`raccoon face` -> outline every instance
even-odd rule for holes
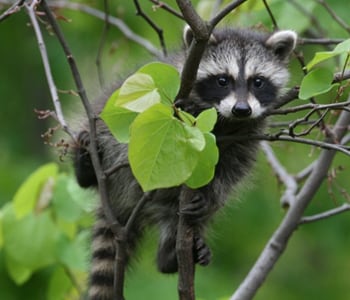
[[[214,33],[199,67],[194,92],[199,101],[203,102],[208,106],[214,106],[222,117],[230,119],[239,118],[257,118],[261,116],[270,104],[276,101],[288,79],[288,72],[286,66],[288,56],[295,47],[297,36],[293,31],[279,31],[269,36],[264,34],[251,31],[223,29]]]

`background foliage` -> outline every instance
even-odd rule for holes
[[[3,106],[0,112],[2,125],[0,129],[1,164],[0,189],[0,299],[76,299],[79,292],[75,287],[84,287],[88,260],[88,229],[92,222],[93,195],[79,190],[72,178],[69,153],[61,162],[59,149],[44,144],[40,136],[51,125],[48,120],[38,120],[33,110],[51,108],[49,93],[32,27],[27,26],[28,18],[24,10],[0,23],[0,35],[3,41],[0,50],[0,88]],[[278,201],[282,192],[263,155],[260,155],[250,184],[242,188],[239,199],[217,216],[208,237],[214,256],[212,264],[206,268],[198,267],[196,278],[196,292],[199,299],[221,299],[229,296],[247,272],[284,213]],[[343,214],[324,221],[302,226],[292,239],[286,252],[255,299],[346,299],[349,292],[350,263],[348,250],[350,245],[349,230],[350,222],[349,215]],[[60,9],[56,13],[77,61],[91,100],[101,92],[95,62],[104,23],[79,11]],[[139,258],[128,273],[126,296],[131,299],[139,299],[146,295],[151,299],[177,299],[176,276],[165,276],[156,272],[154,262],[156,232],[151,231],[140,248]],[[302,35],[310,34],[310,28],[321,26],[325,36],[335,38],[348,38],[349,34],[337,24],[317,1],[275,1],[268,1],[280,28],[292,28]],[[122,78],[152,58],[145,50],[129,41],[116,28],[110,28],[103,54],[104,76],[109,83]],[[349,169],[349,158],[340,155],[335,162],[329,178],[317,195],[308,210],[310,214],[331,208],[345,200],[349,178],[340,175]],[[258,26],[272,29],[271,21],[261,1],[252,0],[243,5],[223,22],[237,26]],[[273,145],[279,158],[289,170],[297,172],[312,161],[318,150],[307,146],[288,143],[279,143]],[[63,91],[70,91],[73,86],[66,60],[55,38],[44,30],[50,61],[58,88]],[[132,1],[117,1],[110,4],[110,13],[123,19],[134,31],[158,45],[158,38],[144,20],[135,16]],[[183,24],[163,11],[154,11],[148,2],[143,9],[164,29],[166,43],[171,50],[180,44]],[[73,117],[79,109],[79,98],[69,93],[61,93],[60,97],[68,117],[73,118],[72,123],[80,123]],[[350,16],[342,0],[326,1],[337,14],[346,21]],[[303,74],[295,60],[292,65],[291,85],[299,84]],[[304,46],[303,50],[306,62],[310,61],[316,51],[325,51],[321,46]],[[202,15],[209,15],[213,1],[196,1]],[[333,60],[324,65],[333,72],[337,71]],[[102,0],[87,3],[102,10]],[[325,103],[332,97],[328,94],[322,98]],[[165,1],[172,5],[176,1]]]

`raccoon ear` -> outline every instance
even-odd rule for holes
[[[194,35],[192,30],[189,25],[186,25],[184,28],[183,34],[183,38],[186,49],[189,48],[194,38]],[[215,43],[216,41],[216,39],[213,33],[210,37],[208,43]]]
[[[297,39],[297,35],[294,31],[290,30],[284,30],[282,31],[278,31],[274,33],[267,39],[266,43],[265,43],[267,47],[271,48],[274,52],[281,60],[285,60],[294,49],[296,45]]]

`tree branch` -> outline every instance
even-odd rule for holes
[[[331,45],[338,44],[344,41],[344,39],[337,39],[319,38],[298,38],[298,43],[301,45]]]
[[[194,282],[195,268],[193,253],[193,247],[194,235],[193,228],[188,222],[185,216],[180,213],[179,217],[179,221],[177,233],[176,245],[176,249],[178,264],[178,291],[180,300],[195,300]],[[184,186],[180,194],[179,201],[179,211],[195,196],[195,191],[185,186]]]
[[[310,109],[314,112],[320,110],[329,109],[350,111],[350,107],[347,107],[350,105],[350,101],[345,101],[343,102],[334,103],[328,104],[322,104],[310,103],[302,105],[290,107],[283,109],[277,109],[273,110],[268,114],[271,115],[286,115],[286,114],[298,112],[303,110]]]
[[[268,162],[280,181],[285,185],[286,189],[284,193],[281,198],[281,204],[283,208],[287,208],[293,205],[295,201],[296,194],[298,189],[297,183],[294,177],[288,173],[286,169],[283,166],[278,160],[275,155],[272,149],[266,141],[261,142],[261,147],[266,157]]]
[[[304,144],[315,146],[323,149],[332,150],[336,150],[350,156],[350,148],[344,146],[340,144],[335,144],[331,142],[323,141],[318,141],[310,139],[303,138],[297,137],[293,137],[286,135],[281,134],[273,135],[266,134],[264,135],[260,135],[238,136],[221,136],[217,137],[217,142],[238,141],[250,139],[248,140],[264,140],[273,142],[276,141],[286,141]]]
[[[346,203],[345,203],[339,207],[335,208],[319,214],[312,216],[302,217],[299,223],[300,225],[314,222],[332,217],[333,216],[337,215],[350,210],[350,204]]]
[[[294,203],[289,209],[281,223],[270,239],[254,265],[250,272],[233,295],[230,300],[251,300],[274,266],[278,259],[284,251],[291,236],[298,226],[303,213],[315,194],[324,179],[336,153],[336,151],[322,150],[309,176],[304,185],[298,194]],[[350,123],[350,113],[343,110],[333,130],[333,133],[340,141],[345,134]],[[325,142],[329,143],[329,138],[325,138]]]

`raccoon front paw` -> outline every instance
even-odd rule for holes
[[[209,211],[209,205],[207,200],[205,196],[201,193],[196,193],[192,198],[180,211],[180,214],[184,215],[190,222],[195,222],[200,221],[207,218]]]
[[[80,132],[77,138],[77,141],[80,147],[85,148],[87,148],[89,146],[90,142],[90,136],[88,131],[85,130]]]
[[[197,235],[194,238],[194,257],[195,263],[197,263],[202,266],[206,266],[210,263],[212,255],[211,254],[210,248],[206,245],[202,237],[201,237]]]
[[[92,186],[97,186],[97,180],[94,169],[91,159],[90,155],[87,149],[90,143],[90,137],[88,131],[81,131],[78,136],[77,141],[77,146],[74,153],[74,167],[77,180],[78,183],[81,187],[86,188]]]

